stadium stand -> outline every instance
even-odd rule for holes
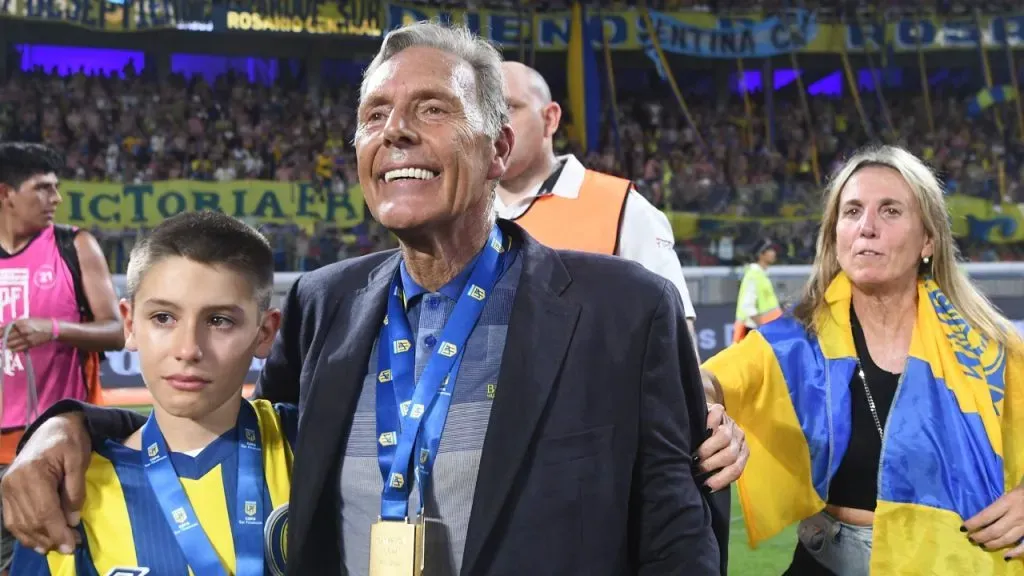
[[[0,140],[46,141],[67,153],[65,180],[130,183],[180,179],[219,182],[248,179],[315,182],[322,194],[342,194],[357,182],[350,140],[353,131],[355,94],[350,87],[323,90],[318,103],[287,77],[268,87],[231,72],[208,84],[201,76],[170,75],[163,84],[141,76],[130,66],[117,75],[58,75],[42,69],[15,70],[0,89]],[[769,233],[784,247],[781,263],[807,263],[813,255],[818,191],[811,169],[811,143],[798,102],[783,100],[775,102],[776,147],[770,149],[764,141],[766,114],[755,104],[747,143],[743,99],[736,97],[721,105],[698,99],[689,106],[708,149],[695,145],[695,136],[669,94],[626,98],[618,104],[622,154],[616,154],[610,127],[602,136],[602,148],[584,156],[563,131],[555,138],[558,151],[576,153],[595,169],[632,178],[649,201],[666,210],[743,218],[782,216],[792,219],[785,223],[745,222],[711,236],[678,240],[677,249],[685,265],[725,265],[744,258],[734,250]],[[875,138],[895,141],[930,161],[945,179],[950,191],[994,201],[1022,202],[1023,147],[1001,136],[991,116],[972,118],[966,113],[968,88],[957,92],[931,94],[937,132],[929,133],[920,96],[892,91],[885,94],[890,115],[896,119],[899,137],[891,140],[879,121],[870,136],[862,126],[852,98],[810,97],[820,164],[826,175],[846,154]],[[369,220],[345,231],[323,225],[313,234],[288,225],[265,225],[276,246],[279,271],[302,271],[391,245],[389,237]],[[1012,244],[967,243],[962,246],[970,260],[989,262],[1021,259],[1022,247]],[[137,231],[114,232],[94,230],[109,255],[127,254]],[[868,118],[882,118],[877,101],[863,97]],[[1001,195],[996,163],[1003,162],[1005,193]],[[123,272],[124,258],[111,258],[113,272]]]

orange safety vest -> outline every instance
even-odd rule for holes
[[[577,198],[568,198],[552,194],[537,196],[525,213],[514,220],[542,244],[552,248],[613,255],[617,252],[619,231],[624,210],[625,201],[633,184],[627,180],[587,169]]]

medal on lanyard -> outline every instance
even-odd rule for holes
[[[142,458],[146,477],[163,513],[188,564],[194,574],[217,576],[228,576],[212,544],[202,528],[171,461],[169,449],[152,412],[142,430],[143,453]],[[262,452],[258,418],[252,405],[243,400],[237,423],[237,463],[238,467],[233,538],[236,555],[236,574],[240,576],[264,574],[263,548],[264,499],[264,481]]]
[[[378,442],[378,461],[384,483],[380,520],[371,527],[370,576],[419,576],[425,567],[425,531],[424,506],[433,465],[440,442],[464,348],[500,275],[506,249],[502,232],[495,225],[487,244],[474,265],[464,289],[419,379],[415,382],[415,347],[406,315],[400,276],[397,272],[389,293],[388,309],[378,342],[377,426]],[[409,469],[415,455],[414,471],[420,495],[419,519],[414,523],[409,522]]]

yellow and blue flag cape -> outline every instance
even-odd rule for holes
[[[971,544],[959,526],[1020,483],[1024,472],[1024,372],[1019,349],[1011,353],[970,328],[932,279],[919,280],[917,317],[906,367],[895,395],[883,438],[874,521],[871,573],[875,575],[1024,575],[1024,561],[1004,562],[1005,550],[990,552]],[[857,362],[850,321],[851,283],[844,274],[838,275],[824,295],[830,312],[818,322],[815,337],[790,315],[766,325],[703,364],[723,385],[726,410],[745,431],[751,455],[738,487],[751,548],[792,524],[819,512],[825,507],[830,482],[843,458],[851,436],[850,384]]]

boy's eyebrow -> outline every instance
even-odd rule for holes
[[[212,311],[228,311],[236,315],[244,315],[244,309],[236,304],[225,303],[223,304],[216,304],[204,306],[202,310],[207,312]],[[172,301],[158,298],[144,300],[144,306],[166,308],[177,310],[181,308],[178,304]]]
[[[172,308],[176,309],[180,307],[175,303],[171,301],[157,298],[151,298],[145,300],[142,304],[149,306],[154,306],[168,308]]]

